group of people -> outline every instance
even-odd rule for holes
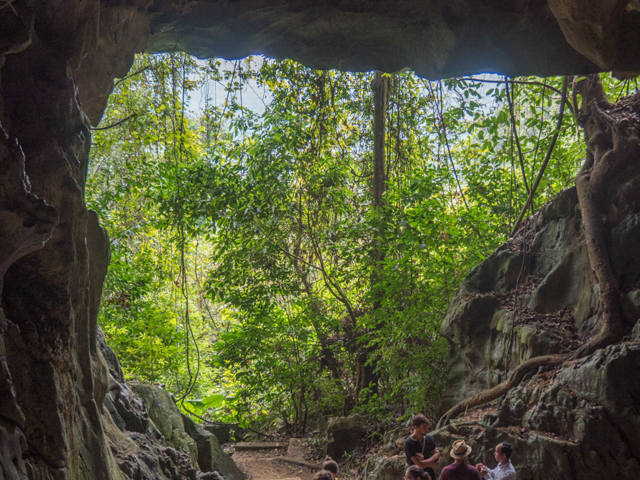
[[[496,468],[491,469],[481,463],[470,465],[467,460],[472,448],[463,438],[453,442],[450,452],[454,462],[442,469],[438,480],[516,480],[516,473],[511,461],[512,448],[508,442],[501,442],[495,447],[494,456],[497,463]],[[440,452],[433,437],[429,435],[429,423],[426,417],[420,414],[413,417],[413,433],[405,440],[404,449],[408,466],[405,472],[404,480],[435,480],[434,467],[438,467],[440,463]],[[321,470],[314,475],[313,480],[335,480],[339,472],[339,464],[330,457],[326,457]]]
[[[516,473],[511,461],[512,448],[508,442],[501,442],[495,448],[494,457],[498,465],[492,470],[480,462],[474,466],[467,463],[468,455],[472,452],[472,447],[466,443],[464,438],[453,442],[449,455],[454,459],[453,463],[443,468],[440,474],[439,480],[479,480],[483,478],[487,480],[516,480]],[[409,466],[405,473],[404,480],[435,480],[435,474],[433,468],[440,465],[440,452],[432,436],[428,435],[429,425],[427,418],[423,415],[416,415],[413,419],[413,432],[405,441],[404,448],[407,462]]]

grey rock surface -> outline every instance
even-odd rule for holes
[[[493,449],[499,441],[509,441],[514,447],[513,461],[520,480],[542,480],[619,478],[624,479],[640,478],[640,330],[639,323],[640,250],[638,168],[628,170],[629,178],[612,193],[617,206],[606,220],[611,242],[611,258],[621,291],[621,307],[628,334],[620,344],[611,345],[577,361],[570,358],[557,369],[529,373],[520,385],[492,403],[470,411],[433,435],[446,460],[452,441],[464,436],[474,448],[470,460],[494,466]],[[442,330],[450,342],[450,366],[443,409],[502,382],[525,360],[540,355],[572,352],[600,329],[598,311],[598,287],[594,280],[581,231],[581,219],[575,189],[569,189],[544,206],[517,234],[468,275],[450,305]],[[513,261],[519,264],[517,279],[513,282]]]
[[[362,447],[366,431],[366,425],[363,417],[359,415],[355,415],[347,417],[337,417],[332,419],[329,423],[327,430],[328,441],[326,453],[330,457],[339,462],[346,453],[356,451]]]
[[[510,441],[514,450],[512,458],[519,480],[542,480],[619,478],[624,479],[640,478],[640,417],[637,413],[637,406],[640,399],[640,383],[629,381],[640,368],[640,342],[609,347],[561,369],[552,377],[545,374],[535,375],[527,382],[512,390],[498,403],[486,408],[486,413],[479,418],[461,418],[433,434],[444,456],[440,458],[448,459],[448,452],[454,440],[463,436],[473,446],[470,463],[483,462],[491,467],[495,466],[492,449],[501,441]]]
[[[367,480],[397,480],[402,478],[406,469],[406,459],[404,455],[396,455],[389,457],[371,457],[368,461],[367,466],[367,470],[369,473],[367,476]]]
[[[156,427],[162,434],[168,444],[177,449],[181,449],[189,453],[192,462],[196,465],[198,458],[198,450],[196,442],[193,438],[186,433],[181,412],[177,407],[171,393],[167,391],[152,385],[137,383],[132,383],[131,388],[143,401],[148,412]]]
[[[0,318],[0,404],[6,432],[22,432],[25,442],[19,442],[28,478],[113,480],[123,477],[116,462],[135,451],[139,432],[123,433],[102,405],[111,381],[96,341],[97,308],[108,261],[108,238],[84,202],[84,191],[91,139],[91,122],[97,126],[116,78],[126,76],[136,52],[172,50],[234,58],[250,53],[263,53],[300,60],[314,66],[356,70],[383,69],[391,71],[409,66],[430,77],[493,71],[515,75],[589,72],[614,69],[627,73],[640,70],[640,28],[637,1],[538,0],[507,2],[500,0],[454,2],[445,0],[349,1],[321,0],[310,2],[270,0],[216,1],[204,0],[156,1],[146,0],[106,1],[2,0],[0,10]],[[452,351],[462,358],[471,351],[466,346],[478,335],[485,339],[478,366],[467,369],[462,362],[451,361],[456,378],[447,394],[452,402],[465,385],[475,391],[504,377],[515,361],[539,348],[562,348],[547,340],[539,347],[528,340],[514,352],[502,348],[503,355],[488,355],[491,340],[507,345],[520,324],[504,319],[502,329],[473,324],[472,317],[460,332],[467,335]],[[619,219],[612,239],[612,256],[624,293],[637,286],[638,258],[638,178],[622,178],[624,189],[616,198]],[[478,294],[490,296],[489,285],[512,285],[519,257],[525,259],[529,270],[543,281],[561,254],[554,242],[572,247],[561,238],[579,236],[567,214],[551,218],[552,208],[545,210],[557,227],[535,229],[546,252],[531,263],[517,252],[499,253],[493,260],[500,278],[487,280]],[[598,325],[591,312],[596,297],[583,288],[578,299],[568,288],[562,300],[575,317],[578,334],[587,336]],[[146,479],[144,455],[140,454],[129,473]],[[15,470],[3,456],[0,467],[24,480],[24,470]],[[485,323],[493,318],[481,301],[476,307]],[[579,256],[557,275],[579,269]],[[557,278],[549,278],[546,285],[566,285]],[[543,308],[547,300],[533,302]],[[109,411],[118,412],[114,400]],[[183,469],[184,478],[194,475]],[[537,297],[549,298],[542,290]]]
[[[197,425],[193,420],[182,414],[185,432],[196,442],[198,454],[198,462],[200,469],[204,472],[217,472],[227,480],[244,480],[245,476],[229,455],[225,453],[215,435]]]
[[[207,431],[213,434],[218,440],[220,444],[223,444],[231,442],[242,441],[244,437],[244,429],[240,428],[238,424],[218,423],[208,423],[201,426]]]

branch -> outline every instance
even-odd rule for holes
[[[525,189],[528,195],[530,194],[530,190],[528,184],[524,164],[524,158],[522,152],[517,130],[514,111],[514,107],[513,102],[515,101],[511,97],[509,87],[509,82],[505,79],[505,85],[507,98],[509,107],[512,130],[515,140],[519,156],[520,163]],[[514,94],[512,89],[511,94]]]
[[[325,267],[321,249],[315,240],[311,226],[310,218],[308,218],[310,229],[310,235],[309,235],[312,245],[320,263],[320,270],[323,276],[323,280],[329,291],[332,295],[344,305],[348,312],[351,319],[355,325],[357,321],[357,318],[348,298],[339,285],[333,281],[327,272]]]
[[[322,269],[306,261],[302,258],[291,253],[286,249],[282,247],[276,242],[272,242],[272,246],[273,245],[283,253],[288,256],[295,260],[297,260],[318,271],[322,271]],[[266,238],[270,238],[260,226],[256,221],[255,225]]]
[[[565,102],[567,95],[568,81],[568,77],[565,76],[563,79],[561,103],[557,122],[555,132],[535,182],[532,186],[532,188],[522,211],[515,224],[510,236],[513,237],[518,230],[527,210],[532,203],[537,187],[538,187],[551,156],[561,129],[564,113]]]
[[[116,86],[125,81],[151,68],[151,65],[146,65],[140,69],[135,72],[128,75],[114,82],[113,88],[115,89]]]
[[[113,128],[118,126],[124,123],[124,122],[137,116],[137,113],[133,113],[123,119],[120,120],[110,125],[102,127],[91,127],[91,130],[94,131],[105,130]]]
[[[544,87],[554,91],[559,94],[562,94],[561,90],[549,85],[542,82],[536,81],[510,80],[507,83],[514,84],[535,85]],[[461,81],[472,81],[484,83],[492,83],[496,84],[503,83],[503,80],[498,80],[480,79],[471,77],[469,78],[460,78]],[[570,101],[565,97],[564,101],[569,108],[572,113],[575,113],[574,107]]]

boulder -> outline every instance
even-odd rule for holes
[[[405,455],[396,455],[391,457],[370,457],[367,461],[367,471],[371,473],[366,476],[366,480],[397,480],[402,478],[407,467]]]
[[[528,381],[513,389],[490,411],[476,419],[470,411],[471,420],[463,418],[452,421],[449,426],[432,433],[445,459],[454,440],[464,436],[474,449],[470,457],[471,463],[481,462],[494,466],[493,449],[500,441],[509,441],[515,450],[512,458],[519,480],[555,480],[585,478],[640,478],[640,418],[637,414],[637,405],[640,400],[640,383],[631,380],[640,368],[640,342],[610,346],[559,370],[553,378],[545,372],[535,375]]]
[[[182,415],[185,431],[196,442],[198,455],[198,462],[200,469],[204,472],[217,472],[227,480],[244,480],[245,476],[228,454],[224,452],[216,436],[196,424],[193,420],[186,416]]]
[[[605,218],[612,266],[621,290],[621,313],[629,334],[621,343],[603,348],[580,360],[571,360],[570,354],[600,330],[599,294],[588,256],[575,189],[569,189],[541,208],[518,233],[469,274],[454,297],[442,325],[442,331],[451,344],[449,370],[442,407],[443,411],[459,401],[492,387],[504,380],[524,361],[537,355],[567,353],[565,364],[548,371],[529,372],[520,384],[492,403],[470,411],[433,434],[445,460],[453,441],[464,436],[474,448],[469,461],[495,465],[493,449],[500,441],[509,441],[514,449],[513,462],[518,473],[518,480],[593,478],[640,478],[640,384],[637,380],[640,369],[640,223],[639,171],[637,166],[630,166],[623,180],[610,192],[612,208]],[[521,262],[520,274],[515,284],[509,280],[510,262]]]
[[[316,410],[311,412],[307,416],[306,425],[308,430],[313,431],[326,432],[328,425],[327,420],[323,414]]]
[[[623,301],[622,308],[622,312],[624,319],[627,324],[631,326],[635,326],[640,320],[640,290],[635,290],[628,292]]]
[[[635,340],[640,340],[640,319],[635,325],[633,329],[632,328],[631,338]]]
[[[115,424],[123,431],[134,432],[148,435],[151,438],[160,440],[164,438],[162,434],[151,420],[146,407],[142,399],[133,392],[127,383],[119,383],[112,378],[109,390],[105,396],[104,405],[111,416]]]
[[[582,237],[575,234],[582,228],[575,187],[561,193],[551,202],[545,205],[516,236],[503,244],[483,262],[471,271],[462,283],[451,303],[442,324],[442,332],[451,344],[448,377],[443,398],[443,409],[448,408],[462,399],[494,386],[507,378],[520,363],[534,356],[559,353],[574,348],[580,339],[584,340],[600,327],[594,314],[598,292],[592,287],[593,279],[586,248]],[[627,230],[621,228],[619,234],[627,237]]]
[[[244,430],[236,424],[221,423],[218,422],[214,423],[208,423],[202,426],[205,430],[213,434],[218,440],[220,444],[230,443],[231,442],[240,441],[244,439]]]
[[[198,453],[196,442],[185,431],[182,414],[175,404],[173,397],[169,392],[152,385],[137,383],[132,383],[131,388],[144,402],[150,418],[170,446],[188,452],[193,464],[197,463]]]
[[[332,419],[329,423],[327,430],[328,440],[326,454],[340,463],[345,453],[355,452],[364,446],[364,438],[366,434],[365,420],[360,414],[347,417],[337,417]]]

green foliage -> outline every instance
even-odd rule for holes
[[[187,396],[182,408],[201,417],[270,424],[280,420],[293,429],[303,429],[313,414],[336,415],[355,409],[379,418],[392,414],[434,408],[443,388],[447,344],[438,332],[449,302],[464,276],[507,238],[523,206],[556,127],[561,79],[521,78],[506,89],[504,78],[494,76],[429,82],[408,73],[392,76],[387,121],[385,169],[387,185],[383,209],[372,207],[373,100],[370,74],[311,70],[291,61],[241,60],[229,67],[219,61],[197,62],[183,55],[138,57],[131,77],[118,83],[102,123],[117,126],[96,132],[87,185],[87,203],[99,214],[112,239],[112,259],[99,318],[129,377],[167,384],[171,390]],[[584,151],[575,120],[568,114],[534,201],[533,211],[572,183]],[[189,96],[211,81],[223,90],[224,101],[206,103],[194,118],[188,112]],[[357,392],[359,366],[364,354],[379,378],[379,388]],[[243,106],[242,95],[249,83],[268,97],[263,113]],[[614,95],[630,86],[606,80]],[[384,260],[378,265],[375,251],[384,244]]]

